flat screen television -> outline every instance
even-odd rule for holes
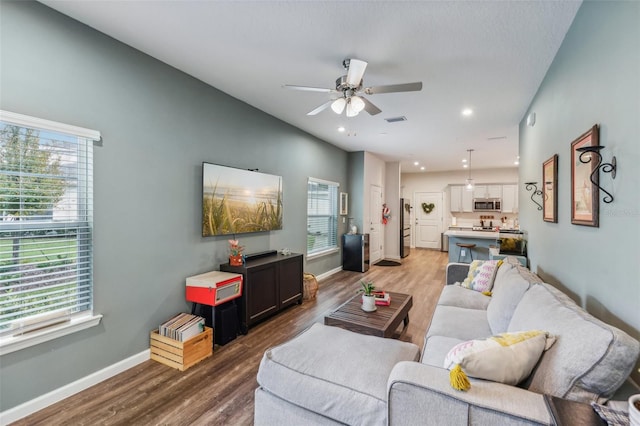
[[[203,237],[220,235],[262,232],[282,229],[283,209],[282,177],[254,171],[223,166],[204,162],[202,173],[203,179],[202,190],[202,233]]]

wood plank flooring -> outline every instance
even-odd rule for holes
[[[248,335],[240,336],[223,347],[215,346],[213,356],[182,372],[150,360],[14,423],[14,425],[253,425],[254,391],[257,387],[256,376],[261,357],[267,348],[281,343],[300,333],[315,322],[323,322],[324,316],[344,302],[360,288],[359,281],[364,278],[372,280],[377,288],[412,294],[413,300],[409,324],[398,337],[402,340],[413,342],[421,348],[425,331],[429,323],[438,297],[444,284],[447,253],[431,250],[413,249],[409,257],[402,260],[402,266],[390,267],[372,266],[367,273],[342,271],[320,282],[317,298],[292,307],[250,329]]]

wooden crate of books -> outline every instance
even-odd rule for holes
[[[159,335],[158,330],[151,331],[150,342],[151,358],[168,366],[184,371],[199,362],[211,356],[213,352],[213,329],[207,326],[203,332],[183,342]]]

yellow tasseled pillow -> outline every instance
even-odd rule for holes
[[[444,362],[444,367],[450,370],[450,378],[451,386],[458,390],[467,390],[471,386],[467,376],[513,385],[517,384],[529,376],[545,350],[549,349],[555,341],[555,337],[546,332],[538,330],[511,333],[504,333],[481,340],[473,340],[461,343],[452,348],[447,355]]]

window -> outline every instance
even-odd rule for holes
[[[338,190],[340,188],[338,183],[309,178],[308,183],[307,233],[307,256],[319,255],[338,250],[337,237]]]
[[[93,315],[92,279],[92,164],[93,140],[101,139],[98,132],[16,114],[0,111],[0,346],[33,333],[43,335],[41,330],[71,323],[80,316]]]

